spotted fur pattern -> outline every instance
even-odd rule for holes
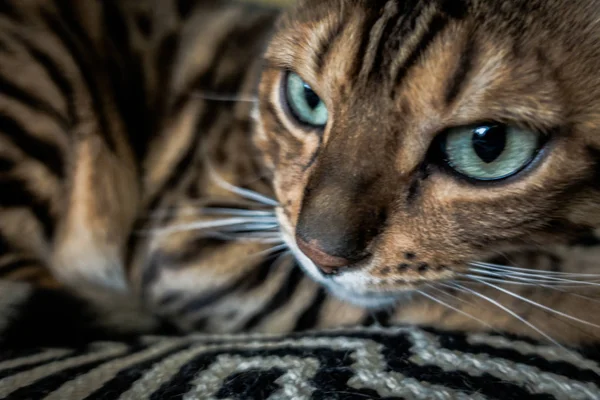
[[[598,340],[600,317],[594,310],[594,287],[517,287],[516,293],[573,318],[567,318],[492,288],[464,284],[524,317],[536,330],[476,294],[436,284],[456,281],[469,262],[505,257],[496,263],[562,273],[597,273],[598,182],[600,143],[595,134],[598,103],[596,1],[578,0],[566,9],[564,1],[398,1],[304,0],[281,17],[278,9],[225,1],[10,0],[0,6],[0,270],[9,299],[2,304],[2,326],[31,326],[34,321],[71,325],[84,304],[94,322],[128,333],[161,329],[164,321],[180,330],[280,332],[345,325],[403,322],[471,330],[490,328],[573,343]],[[447,175],[428,160],[427,148],[443,128],[488,119],[522,124],[552,136],[544,155],[523,177],[500,185],[476,186]],[[281,103],[281,79],[289,69],[301,75],[335,109],[325,132],[308,131],[292,124]],[[304,230],[343,247],[368,230],[368,261],[331,277],[320,272],[297,247],[295,236],[301,218]]]

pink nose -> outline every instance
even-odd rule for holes
[[[334,274],[338,269],[349,266],[350,261],[342,257],[333,256],[327,253],[320,248],[317,241],[313,240],[308,243],[300,238],[297,238],[297,244],[301,251],[325,274]]]

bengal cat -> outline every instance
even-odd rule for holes
[[[0,263],[3,336],[61,336],[66,329],[84,335],[80,305],[91,311],[92,323],[125,332],[155,331],[168,323],[180,331],[229,332],[277,332],[373,323],[406,323],[460,330],[495,330],[575,345],[600,340],[598,303],[600,200],[600,2],[593,0],[303,0],[282,14],[278,9],[234,2],[207,0],[5,0],[0,6]]]

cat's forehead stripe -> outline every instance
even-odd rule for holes
[[[415,65],[430,46],[446,29],[451,22],[457,20],[465,14],[424,2],[400,2],[391,0],[379,7],[350,6],[342,4],[335,13],[320,15],[307,24],[313,26],[312,33],[319,31],[318,38],[310,39],[311,45],[301,46],[312,54],[306,58],[312,61],[307,66],[312,76],[322,76],[329,62],[338,62],[342,52],[346,57],[351,53],[355,54],[346,74],[356,82],[377,79],[381,82],[388,82],[392,91],[399,87],[411,68]],[[449,88],[447,96],[451,100],[457,93],[458,87],[455,83],[453,88]],[[362,27],[358,32],[350,28],[358,23]],[[458,68],[463,70],[467,63]],[[301,57],[298,53],[293,58]],[[306,36],[302,40],[310,40]],[[315,30],[315,24],[320,28]]]
[[[444,98],[446,104],[450,106],[458,96],[467,82],[467,78],[470,71],[473,67],[474,60],[477,54],[477,45],[474,37],[471,36],[466,39],[466,43],[463,47],[461,56],[457,68],[448,80],[448,84]]]
[[[370,45],[374,51],[374,57],[370,60],[365,60],[365,77],[380,79],[384,69],[390,69],[388,79],[393,77],[398,73],[398,68],[407,58],[407,52],[418,42],[418,38],[424,35],[430,28],[430,21],[439,12],[435,6],[422,2],[406,1],[394,8],[395,12],[393,16],[387,20],[378,40]]]
[[[350,15],[344,12],[340,12],[333,22],[331,17],[328,21],[327,33],[320,38],[320,43],[316,46],[315,57],[315,72],[318,74],[322,74],[325,66],[327,63],[328,57],[338,40],[344,33],[346,27],[350,22]]]
[[[410,51],[403,62],[397,64],[392,72],[393,82],[392,91],[399,87],[411,68],[415,65],[426,50],[446,27],[450,21],[445,15],[436,14],[432,18],[428,23],[428,28],[422,35],[415,46]]]
[[[398,16],[400,11],[396,1],[389,1],[385,6],[383,11],[371,26],[370,30],[366,25],[364,30],[363,37],[364,43],[361,48],[365,47],[366,51],[357,55],[362,58],[362,65],[360,71],[360,76],[364,77],[370,75],[376,64],[380,64],[383,57],[382,53],[385,46],[385,33],[389,31],[395,24],[398,20]]]

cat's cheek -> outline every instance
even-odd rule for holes
[[[295,227],[300,211],[305,191],[310,173],[310,169],[306,170],[303,163],[296,159],[286,162],[280,162],[274,172],[273,184],[276,195],[282,209],[292,225]]]
[[[297,168],[295,169],[289,169],[285,171],[280,171],[275,174],[274,183],[275,190],[277,197],[286,216],[294,229],[296,225],[300,211],[303,197],[304,189],[306,187],[307,179],[306,174],[302,173],[301,169]]]

